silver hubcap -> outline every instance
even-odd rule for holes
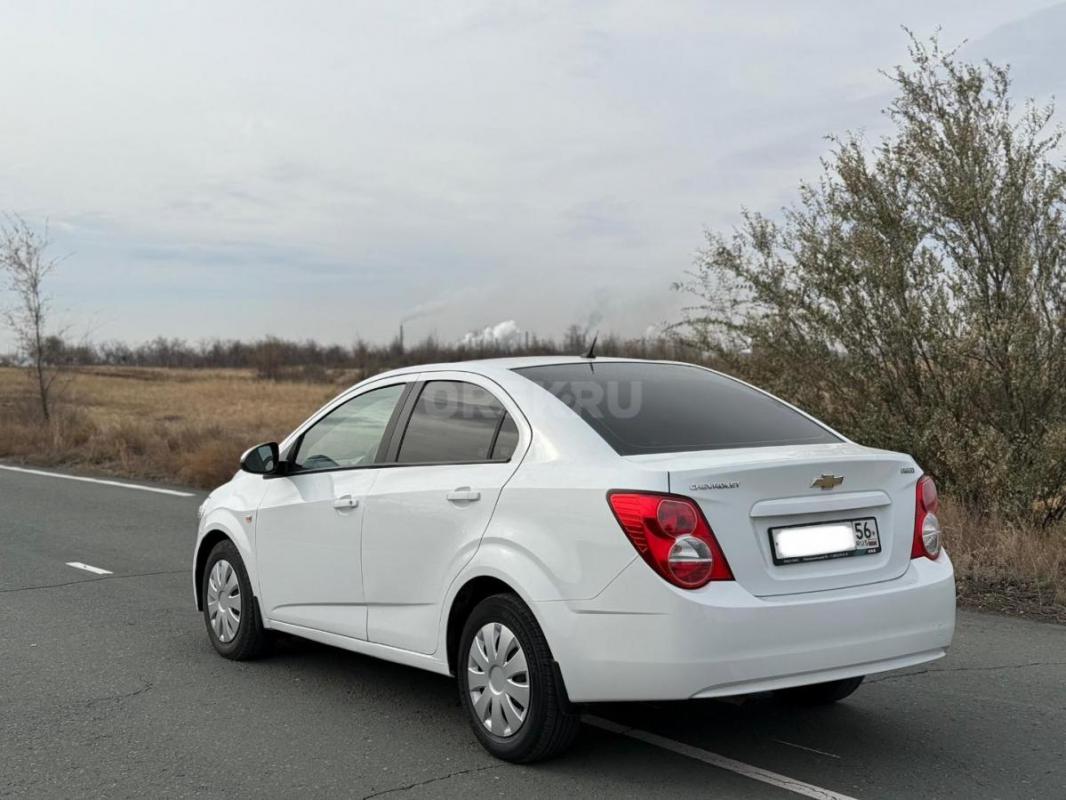
[[[223,559],[215,563],[209,575],[207,591],[207,604],[209,621],[214,634],[221,643],[229,643],[237,634],[241,617],[241,594],[236,572],[231,564]]]
[[[530,692],[526,658],[519,642],[510,629],[499,623],[488,623],[480,629],[471,643],[468,658],[468,687],[475,714],[487,730],[497,736],[512,737],[521,727],[528,713]]]

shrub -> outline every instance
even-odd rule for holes
[[[1056,159],[1061,133],[1048,130],[1054,109],[1029,102],[1016,109],[1006,68],[962,63],[955,54],[911,38],[912,64],[887,73],[898,93],[885,111],[895,130],[872,147],[855,133],[834,137],[819,180],[799,187],[798,199],[777,218],[745,212],[742,225],[729,236],[709,232],[707,246],[682,288],[698,298],[686,316],[685,338],[739,372],[812,410],[847,434],[868,444],[912,452],[948,493],[975,509],[1018,517],[1032,514],[1048,525],[1066,514],[1066,229],[1066,173]]]

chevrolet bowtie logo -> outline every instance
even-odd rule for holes
[[[822,474],[811,483],[811,488],[819,488],[823,490],[827,490],[832,489],[842,484],[844,480],[844,476],[828,474]]]

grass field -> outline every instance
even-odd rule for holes
[[[25,373],[15,369],[0,369],[0,456],[43,465],[65,465],[118,475],[156,479],[209,489],[231,478],[242,450],[262,441],[279,440],[338,391],[339,386],[259,381],[251,371],[229,370],[214,371],[137,368],[88,368],[63,375],[57,383],[57,402],[52,426],[43,425]]]
[[[132,368],[87,368],[63,375],[58,386],[56,411],[51,425],[43,424],[25,372],[0,367],[0,458],[16,462],[163,481],[209,489],[231,478],[241,452],[255,443],[280,439],[346,385],[356,382],[357,375],[338,376],[334,384],[265,381],[257,379],[253,371]],[[1045,529],[1026,528],[970,513],[945,499],[943,516],[946,545],[956,565],[960,600],[970,606],[1066,621],[1066,525]]]

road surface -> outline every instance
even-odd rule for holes
[[[190,797],[216,798],[369,797],[652,798],[708,797],[771,800],[794,798],[1031,798],[1066,799],[1066,627],[961,612],[955,645],[948,657],[927,667],[871,678],[852,698],[833,708],[798,711],[767,699],[588,707],[589,723],[571,754],[537,766],[514,766],[493,760],[477,745],[457,704],[454,683],[446,678],[290,638],[270,658],[253,663],[231,663],[214,654],[192,604],[189,571],[199,492],[182,496],[0,468],[0,797],[57,798]]]

